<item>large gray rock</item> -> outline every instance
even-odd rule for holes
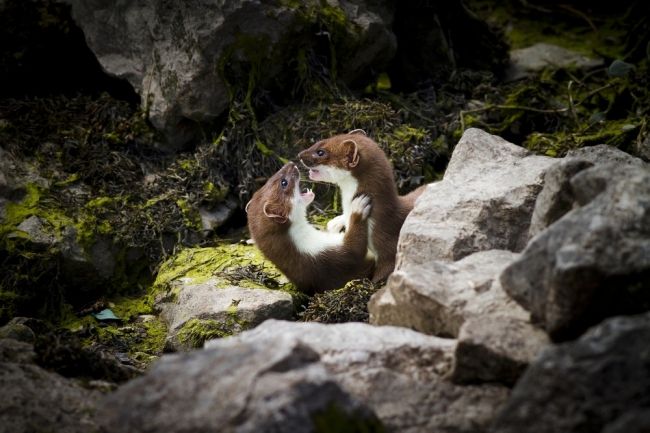
[[[579,202],[586,203],[594,196],[599,194],[606,183],[613,177],[625,177],[626,167],[633,166],[642,167],[646,165],[641,159],[632,156],[616,148],[606,145],[599,145],[570,150],[567,156],[549,168],[544,178],[544,186],[537,199],[533,213],[528,238],[532,238],[572,209],[578,206]],[[617,164],[616,168],[611,171],[602,171],[602,180],[596,181],[585,199],[585,188],[581,188],[580,197],[577,197],[572,187],[571,182],[575,175],[581,171],[598,164]]]
[[[302,343],[276,334],[272,339],[250,343],[234,339],[221,340],[208,350],[195,351],[188,354],[164,356],[145,376],[130,382],[102,400],[98,419],[105,431],[111,433],[165,432],[169,433],[192,432],[216,432],[261,433],[266,432],[309,433],[317,431],[317,427],[335,429],[337,425],[355,426],[360,431],[381,432],[381,426],[372,412],[354,400],[335,383],[319,361],[318,354]]]
[[[438,261],[423,264],[404,266],[392,274],[384,287],[374,294],[368,305],[371,323],[379,325],[391,325],[408,327],[429,334],[456,338],[463,323],[472,317],[487,316],[506,316],[528,321],[529,313],[522,308],[504,292],[499,282],[498,277],[503,269],[519,256],[509,251],[492,250],[473,254],[453,263]]]
[[[201,347],[205,337],[220,330],[224,335],[231,335],[256,326],[268,318],[283,319],[290,319],[295,312],[291,295],[285,291],[254,288],[247,288],[224,284],[223,280],[212,279],[206,282],[198,284],[178,282],[177,295],[173,301],[160,303],[158,307],[162,309],[161,316],[168,326],[167,348],[175,350],[187,350],[197,347]]]
[[[531,220],[531,224],[529,230],[529,238],[532,238],[541,232],[568,212],[573,209],[576,202],[570,182],[574,175],[583,170],[593,166],[593,163],[587,161],[582,159],[570,158],[566,158],[551,166],[546,173],[544,179],[544,186],[537,199]]]
[[[508,402],[501,410],[490,431],[501,433],[534,433],[561,432],[565,433],[634,432],[646,432],[650,407],[650,352],[647,345],[650,340],[650,315],[613,318],[592,329],[577,341],[563,344],[547,349],[529,368],[517,384]],[[622,430],[626,425],[630,430]]]
[[[545,43],[538,43],[531,46],[524,48],[512,50],[510,57],[510,66],[506,73],[506,81],[512,81],[526,77],[535,73],[540,72],[545,68],[566,68],[589,69],[604,65],[603,59],[598,59],[590,58],[581,54],[556,45]]]
[[[515,383],[528,366],[550,342],[545,332],[535,327],[528,322],[510,317],[488,316],[484,316],[469,319],[464,323],[460,331],[454,357],[454,364],[450,379],[457,383],[470,383],[499,382],[511,386]]]
[[[99,393],[83,389],[73,381],[47,371],[32,363],[35,357],[31,345],[11,339],[0,339],[0,421],[0,433],[25,433],[53,431],[65,433],[90,433],[100,431],[94,420],[94,412]]]
[[[429,185],[417,201],[415,207],[406,219],[401,231],[398,246],[396,270],[408,265],[426,264],[436,260],[458,260],[474,252],[495,249],[521,251],[526,245],[531,216],[537,195],[542,190],[544,172],[554,161],[551,157],[537,156],[522,148],[478,129],[471,128],[466,130],[454,151],[442,181]]]
[[[583,206],[568,213],[531,241],[520,257],[503,271],[500,279],[505,291],[532,313],[534,320],[539,321],[555,340],[577,337],[588,327],[610,316],[650,310],[650,169],[642,167],[613,165],[600,165],[581,171],[571,179],[571,188],[578,204]]]
[[[66,0],[72,7],[73,17],[84,33],[88,44],[108,74],[128,80],[138,93],[154,127],[164,131],[172,144],[180,145],[198,131],[197,123],[213,120],[227,108],[229,103],[229,90],[249,80],[257,85],[278,84],[280,78],[294,75],[296,66],[293,62],[299,49],[317,45],[319,36],[333,45],[336,53],[339,78],[350,81],[372,65],[380,65],[391,58],[396,48],[395,38],[390,29],[392,14],[375,2],[344,0],[325,3],[314,0],[303,2],[240,0],[224,2],[219,0],[176,2],[152,0],[138,2],[103,0]],[[323,24],[323,33],[319,35],[313,30],[317,23]],[[290,90],[291,81],[284,84]]]
[[[256,346],[265,342],[276,342],[274,350],[285,350],[280,346],[290,344],[306,344],[318,353],[327,370],[346,391],[371,407],[390,431],[414,433],[421,432],[482,432],[507,396],[508,389],[498,385],[472,386],[462,386],[453,384],[443,378],[450,370],[455,341],[428,336],[404,328],[392,327],[376,327],[361,323],[350,323],[330,325],[314,323],[300,323],[269,320],[256,328],[229,339],[207,342],[206,347],[221,347],[229,341],[240,342]]]

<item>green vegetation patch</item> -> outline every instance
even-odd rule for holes
[[[380,287],[367,280],[363,280],[353,280],[340,289],[328,291],[314,295],[307,305],[304,311],[300,313],[300,320],[305,321],[312,321],[324,323],[367,322],[369,315],[367,305],[370,298]]]

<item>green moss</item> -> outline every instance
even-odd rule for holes
[[[386,431],[380,420],[373,414],[364,414],[357,412],[349,412],[342,409],[335,403],[330,403],[325,409],[314,414],[312,418],[314,425],[314,431],[317,433],[382,433]]]
[[[280,289],[293,293],[295,289],[273,264],[266,260],[258,249],[254,246],[242,244],[226,244],[210,248],[190,248],[182,250],[169,260],[162,264],[153,285],[153,291],[157,293],[164,292],[173,292],[174,282],[182,278],[191,280],[192,284],[199,284],[211,279],[221,280],[225,286],[234,282],[238,285],[245,288]]]
[[[190,348],[198,348],[202,347],[205,341],[212,339],[225,337],[231,335],[232,333],[224,323],[210,319],[191,319],[185,323],[175,336],[181,344]]]

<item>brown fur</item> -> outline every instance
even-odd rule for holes
[[[373,202],[371,217],[374,221],[372,240],[377,256],[373,281],[379,281],[387,278],[394,269],[396,252],[400,230],[407,215],[412,210],[416,200],[424,190],[424,185],[404,196],[399,196],[395,183],[391,164],[384,153],[373,140],[361,133],[352,133],[339,135],[317,142],[309,148],[299,153],[298,157],[309,167],[320,165],[332,166],[349,171],[358,183],[356,194],[368,194]],[[325,150],[324,155],[318,155],[318,149]]]
[[[270,260],[303,292],[313,293],[342,287],[348,281],[357,278],[370,278],[374,268],[374,261],[366,259],[368,238],[368,224],[359,213],[352,214],[349,230],[345,234],[342,245],[324,250],[315,256],[301,253],[294,244],[289,234],[292,222],[290,218],[294,188],[299,179],[299,173],[294,163],[288,163],[267,181],[265,185],[254,194],[247,207],[249,231],[256,244],[266,257]],[[283,189],[280,182],[284,177],[288,182],[287,187]]]

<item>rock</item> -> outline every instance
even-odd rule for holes
[[[200,432],[281,432],[294,433],[318,431],[317,426],[355,426],[358,431],[378,432],[383,430],[372,412],[354,400],[339,387],[326,372],[316,352],[303,344],[275,334],[271,340],[248,343],[231,338],[219,341],[208,350],[195,351],[188,354],[168,355],[161,358],[145,376],[128,383],[102,400],[98,418],[106,433],[164,431],[168,433],[195,431]]]
[[[429,334],[456,338],[463,323],[470,318],[481,316],[507,316],[527,321],[530,315],[508,296],[501,287],[498,277],[503,269],[519,256],[509,251],[492,250],[473,254],[453,263],[434,261],[425,264],[409,265],[395,271],[389,278],[384,288],[380,289],[371,299],[368,305],[371,323],[379,325],[391,325],[408,327]]]
[[[71,433],[99,432],[94,420],[94,410],[99,393],[82,388],[72,381],[45,370],[31,363],[34,357],[31,345],[11,339],[0,339],[0,387],[2,394],[0,401],[0,433],[29,433],[37,431],[53,431]]]
[[[231,335],[256,326],[268,318],[289,319],[294,315],[293,297],[288,293],[280,290],[258,289],[230,286],[223,286],[219,280],[211,280],[201,284],[181,285],[178,289],[178,295],[175,302],[161,304],[162,316],[168,327],[168,336],[166,346],[174,350],[186,350],[197,347],[201,347],[206,337],[213,337],[221,333],[222,336]]]
[[[624,167],[627,166],[637,166],[642,167],[647,165],[644,161],[614,147],[604,144],[591,146],[568,150],[566,158],[575,158],[588,161],[594,164],[618,164]]]
[[[455,261],[475,252],[496,249],[520,252],[526,245],[531,217],[537,196],[542,188],[544,172],[556,161],[551,158],[535,155],[524,149],[478,129],[471,128],[466,130],[454,151],[442,181],[428,185],[402,227],[398,246],[396,271],[407,265],[426,264],[436,260]]]
[[[506,81],[512,81],[527,77],[548,67],[557,68],[576,68],[586,70],[605,65],[603,59],[596,59],[590,58],[581,54],[556,45],[545,43],[538,43],[528,47],[511,51],[510,60],[511,64],[506,73]]]
[[[238,205],[235,201],[229,199],[224,203],[220,203],[215,209],[209,209],[203,206],[199,208],[199,212],[203,230],[206,231],[211,231],[221,226],[229,220],[234,214],[237,209]]]
[[[544,178],[544,186],[538,197],[533,213],[529,235],[529,240],[561,217],[577,205],[586,203],[601,192],[606,182],[614,176],[625,177],[626,167],[631,166],[644,167],[645,163],[641,160],[630,155],[616,148],[605,144],[570,150],[565,158],[550,167]],[[597,164],[616,164],[617,166],[612,172],[602,172],[601,178],[594,182],[591,188],[584,186],[580,189],[580,197],[576,196],[571,185],[571,181],[578,172]]]
[[[4,338],[8,338],[13,339],[27,343],[33,343],[36,338],[35,333],[27,326],[23,324],[10,322],[0,328],[0,339]]]
[[[622,171],[619,165],[598,165],[580,172],[570,181],[577,203],[583,206],[568,213],[531,241],[520,257],[503,270],[500,280],[506,292],[532,313],[533,319],[541,323],[554,340],[575,338],[587,328],[610,316],[637,313],[650,309],[650,169],[631,166]]]
[[[561,344],[548,349],[531,365],[515,387],[510,398],[495,420],[489,431],[497,433],[570,432],[624,432],[640,431],[643,420],[635,417],[644,411],[646,426],[648,418],[650,379],[650,353],[647,349],[647,343],[650,339],[650,314],[641,316],[613,318],[590,330],[577,341]],[[638,426],[629,430],[620,430],[622,425]]]
[[[129,82],[140,96],[142,106],[148,113],[153,126],[165,133],[172,147],[177,148],[199,133],[199,124],[213,120],[227,109],[230,101],[229,92],[242,81],[248,82],[248,74],[256,86],[279,86],[281,91],[290,91],[294,83],[297,53],[324,45],[336,53],[337,76],[349,83],[372,66],[380,66],[391,58],[396,48],[395,38],[390,29],[392,14],[377,3],[352,0],[334,1],[326,4],[313,0],[302,2],[243,0],[224,2],[213,0],[205,2],[169,3],[159,0],[119,3],[103,0],[66,0],[72,7],[73,18],[83,31],[88,45],[106,72]]]
[[[210,248],[188,248],[182,250],[162,265],[154,283],[155,303],[168,327],[167,350],[185,350],[202,346],[206,339],[230,335],[255,326],[268,318],[288,319],[294,315],[292,286],[273,264],[265,260],[260,251],[254,245],[228,244]]]
[[[483,316],[468,319],[461,328],[454,357],[454,364],[450,379],[456,383],[470,383],[499,382],[511,386],[515,383],[527,367],[550,342],[545,332],[525,321],[510,317],[488,316]]]
[[[44,251],[53,246],[57,241],[53,228],[48,222],[37,216],[34,215],[27,218],[16,227],[16,231],[11,232],[7,237],[11,239],[20,238],[24,238],[29,242],[31,247],[38,251]]]
[[[575,199],[570,182],[574,175],[579,172],[594,165],[593,163],[582,159],[571,158],[567,158],[560,161],[549,168],[544,177],[544,186],[538,197],[533,212],[529,232],[529,239],[531,239],[560,218],[572,209],[575,203]]]
[[[306,344],[320,355],[321,361],[339,385],[357,399],[366,403],[373,409],[389,431],[408,433],[427,432],[482,432],[507,396],[508,389],[499,385],[463,386],[453,384],[442,377],[450,370],[455,341],[424,335],[408,329],[395,327],[375,327],[364,323],[326,324],[288,322],[269,320],[254,329],[225,340],[214,340],[207,343],[207,348],[241,344],[256,346],[275,341],[274,350],[286,350],[283,346]]]

